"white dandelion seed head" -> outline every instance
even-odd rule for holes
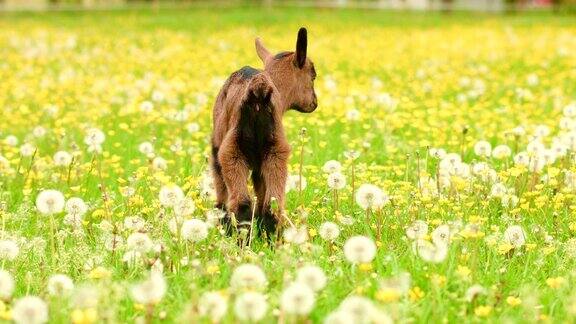
[[[325,222],[320,225],[319,230],[320,231],[318,231],[321,238],[327,241],[334,241],[340,234],[340,230],[339,226],[335,223],[331,222]]]
[[[0,174],[2,174],[2,172],[9,171],[10,169],[10,161],[4,157],[5,156],[0,155]]]
[[[86,135],[84,139],[85,144],[86,144],[91,147],[93,147],[100,146],[105,140],[105,135],[100,129],[96,128],[91,128],[87,130]]]
[[[37,138],[40,138],[45,136],[47,132],[46,128],[45,128],[42,126],[36,126],[32,131],[32,135]]]
[[[567,155],[568,151],[569,148],[563,143],[562,144],[561,140],[558,140],[554,142],[551,147],[550,150],[552,150],[556,156],[557,157],[564,157]]]
[[[142,253],[146,253],[150,251],[154,248],[154,244],[146,234],[138,232],[134,232],[127,239],[127,248],[130,250],[138,251]]]
[[[145,100],[147,101],[143,101],[140,105],[140,111],[141,111],[145,113],[149,113],[153,111],[154,109],[154,105],[151,101]]]
[[[468,288],[465,294],[465,300],[468,302],[472,302],[477,296],[481,295],[485,295],[488,291],[482,286],[477,284]]]
[[[432,239],[432,241],[436,246],[443,245],[448,246],[450,242],[451,234],[450,228],[448,225],[444,224],[439,226],[435,229],[434,230],[431,235]]]
[[[427,235],[428,231],[428,225],[425,221],[421,220],[416,220],[406,229],[406,233],[407,237],[413,240],[419,239],[424,237]]]
[[[502,183],[496,183],[492,185],[491,189],[490,196],[496,198],[500,198],[507,194],[508,190],[504,184]]]
[[[352,263],[356,264],[363,263],[368,263],[372,261],[376,255],[376,246],[373,240],[365,236],[354,236],[349,238],[344,245],[344,254],[347,260]]]
[[[538,125],[534,130],[534,136],[540,138],[547,137],[551,132],[550,128],[546,125]]]
[[[143,154],[148,157],[149,157],[154,154],[154,147],[152,143],[147,141],[140,143],[138,147],[139,152]]]
[[[53,158],[54,162],[55,165],[61,167],[68,167],[72,162],[73,158],[71,154],[65,151],[59,151],[54,154]]]
[[[213,322],[218,322],[226,315],[227,307],[227,300],[220,293],[216,292],[205,292],[200,298],[198,305],[198,311],[200,315],[209,318]]]
[[[203,221],[198,219],[189,219],[191,220],[186,220],[182,223],[181,234],[183,239],[194,242],[199,242],[205,239],[208,235],[208,228],[207,224]]]
[[[463,162],[459,154],[455,153],[449,153],[445,155],[445,156],[440,162],[440,168],[443,169],[449,169],[451,168],[458,163],[459,163]]]
[[[28,296],[21,298],[16,301],[12,310],[12,317],[14,321],[18,324],[37,324],[46,323],[48,320],[48,306],[43,300],[38,297],[34,296]]]
[[[50,277],[47,285],[48,293],[53,296],[58,296],[60,297],[69,294],[74,288],[74,284],[71,278],[66,275],[62,274],[57,274]]]
[[[344,175],[342,173],[338,172],[334,172],[334,173],[329,174],[327,181],[328,186],[330,189],[334,189],[339,190],[344,189],[346,185],[346,179]]]
[[[387,313],[380,309],[376,307],[373,307],[371,312],[368,315],[369,319],[369,323],[386,324],[393,324],[393,320],[392,319]]]
[[[8,135],[4,140],[5,143],[9,146],[10,146],[14,147],[18,145],[19,141],[19,140],[16,136],[12,135]]]
[[[288,314],[301,315],[306,315],[311,312],[313,308],[315,303],[315,299],[314,292],[309,286],[303,283],[296,282],[292,284],[282,292],[280,299],[281,308]]]
[[[374,311],[375,306],[371,300],[365,297],[359,296],[349,296],[340,303],[339,310],[344,312],[350,314],[354,320],[352,323],[368,323],[370,319],[370,316]]]
[[[9,239],[4,239],[6,240],[0,240],[0,259],[11,261],[15,259],[19,254],[20,249],[19,248],[18,244],[14,241]]]
[[[256,265],[252,264],[243,264],[234,269],[230,280],[230,284],[233,289],[240,290],[257,290],[262,289],[267,286],[267,281],[266,276],[260,267]]]
[[[72,305],[77,308],[93,308],[97,307],[100,297],[100,292],[95,286],[89,285],[83,285],[74,289],[71,300]]]
[[[234,308],[235,315],[242,321],[247,321],[256,322],[262,320],[266,314],[268,307],[268,303],[265,296],[263,294],[256,292],[245,292],[238,296],[235,301]]]
[[[515,164],[515,165],[528,166],[530,162],[530,158],[527,152],[519,152],[519,153],[515,155],[513,159]]]
[[[181,199],[175,203],[174,208],[174,213],[179,216],[188,216],[193,214],[196,209],[196,206],[194,202],[191,198],[187,197],[182,199]]]
[[[191,134],[196,133],[201,129],[199,124],[197,123],[188,123],[186,126],[187,131]]]
[[[524,231],[521,226],[517,225],[513,225],[508,227],[504,233],[504,241],[512,245],[516,248],[518,248],[524,245],[526,241],[526,235]]]
[[[288,192],[294,190],[298,191],[301,188],[303,190],[305,189],[307,185],[307,181],[305,177],[304,176],[300,177],[299,175],[289,175],[287,179],[286,186],[286,192]]]
[[[556,161],[557,157],[556,151],[552,150],[553,149],[546,149],[539,154],[538,158],[546,165],[552,165]]]
[[[166,185],[161,188],[159,194],[159,199],[161,204],[165,207],[172,207],[176,205],[180,201],[184,198],[184,194],[182,190],[179,186],[173,184],[171,185]]]
[[[467,163],[461,162],[460,163],[456,163],[451,171],[451,174],[466,179],[470,177],[471,172],[470,167]]]
[[[337,310],[327,315],[329,316],[327,316],[324,320],[324,324],[346,324],[355,323],[355,319],[353,315],[349,312],[342,310]]]
[[[537,139],[528,143],[526,147],[526,151],[529,155],[530,156],[534,156],[538,155],[547,148],[545,146],[541,141]]]
[[[566,117],[562,117],[558,123],[559,128],[563,130],[572,130],[574,129],[576,125],[576,121],[572,118]]]
[[[563,108],[563,112],[564,116],[569,117],[576,117],[576,102],[571,102]]]
[[[445,158],[445,157],[447,153],[444,149],[440,148],[430,148],[428,154],[432,157],[440,160]]]
[[[538,155],[531,158],[527,166],[527,167],[529,171],[538,173],[541,172],[546,165],[546,160],[542,155],[538,154]]]
[[[448,247],[445,245],[437,245],[423,239],[419,239],[413,242],[413,249],[416,254],[422,258],[425,262],[434,263],[439,263],[443,262],[446,258],[448,253]]]
[[[209,227],[213,227],[217,226],[220,222],[220,220],[226,216],[226,212],[220,209],[214,208],[216,209],[211,209],[206,212],[206,222]]]
[[[31,157],[35,152],[37,148],[33,145],[29,143],[24,143],[20,148],[20,154],[24,157]]]
[[[519,199],[516,195],[512,194],[506,194],[501,197],[501,202],[503,207],[508,208],[512,208],[516,207],[519,201]]]
[[[290,243],[297,244],[297,245],[305,243],[308,239],[308,231],[306,225],[301,225],[303,226],[295,227],[289,227],[284,231],[283,236],[286,242]]]
[[[331,173],[340,172],[342,168],[342,166],[340,162],[335,160],[329,160],[323,165],[322,170],[326,173],[330,174]]]
[[[500,160],[505,159],[511,156],[512,155],[512,151],[510,147],[506,145],[498,145],[493,149],[492,154],[493,157]]]
[[[356,121],[360,120],[361,114],[359,110],[355,109],[349,109],[346,113],[346,119],[348,119],[350,121]]]
[[[146,305],[152,305],[156,304],[161,301],[166,291],[167,287],[166,281],[161,273],[156,271],[151,271],[149,278],[142,282],[132,287],[131,291],[131,295],[134,300],[138,303]]]
[[[129,231],[136,232],[144,230],[145,226],[146,226],[146,222],[143,218],[136,216],[129,216],[124,219],[124,220],[123,224],[125,229]]]
[[[37,197],[36,202],[36,206],[39,212],[47,215],[59,213],[63,211],[65,204],[65,200],[64,196],[60,191],[54,190],[48,189],[50,190],[45,190],[41,192]]]
[[[66,201],[65,205],[65,209],[67,213],[72,215],[81,216],[85,215],[88,210],[88,207],[82,198],[76,197],[72,197]]]
[[[15,288],[15,282],[13,277],[8,271],[1,269],[0,270],[0,299],[7,300],[11,297]]]
[[[320,267],[313,265],[307,265],[298,269],[296,273],[296,282],[298,282],[307,285],[311,289],[316,292],[320,291],[326,286],[327,280],[326,276],[324,272]]]
[[[156,102],[161,102],[165,100],[166,98],[166,97],[163,91],[157,90],[155,90],[152,92],[151,99]]]
[[[157,170],[166,170],[168,166],[168,164],[166,160],[163,158],[158,156],[153,159],[152,164],[153,168]]]
[[[370,184],[362,184],[358,189],[356,193],[356,202],[362,209],[367,210],[367,209],[374,210],[378,210],[380,209],[389,202],[389,197],[378,187],[374,185]]]

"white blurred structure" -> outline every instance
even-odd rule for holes
[[[217,3],[223,3],[228,4],[252,2],[257,5],[272,6],[276,5],[289,6],[322,7],[345,7],[375,9],[420,10],[461,10],[484,11],[502,11],[507,8],[507,4],[514,3],[516,9],[522,9],[550,7],[553,1],[576,1],[576,0],[241,0],[123,0],[0,0],[0,9],[14,10],[23,9],[43,9],[55,7],[60,8],[112,8],[156,6],[160,5],[169,7],[174,6],[199,5],[210,6]]]
[[[377,0],[373,1],[343,0],[324,0],[308,1],[305,0],[297,2],[303,5],[312,6],[339,7],[353,7],[371,9],[387,9],[410,10],[460,10],[483,11],[502,11],[506,9],[507,4],[514,3],[517,9],[544,8],[551,6],[553,0],[512,0],[508,1],[504,0]],[[290,1],[284,1],[280,0],[279,3],[290,3]]]

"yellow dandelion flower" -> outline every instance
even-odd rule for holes
[[[220,273],[220,270],[218,265],[214,264],[207,266],[206,271],[207,274],[211,275]]]
[[[503,243],[498,246],[498,254],[502,254],[500,255],[506,254],[511,251],[514,247],[515,246],[509,243]]]
[[[456,272],[458,276],[462,278],[464,280],[468,280],[470,276],[471,272],[470,268],[469,268],[466,266],[460,266],[460,264],[457,268]]]
[[[522,304],[522,300],[520,298],[513,296],[508,296],[506,300],[507,304],[513,307],[518,306],[518,305]]]
[[[360,271],[367,272],[371,271],[373,268],[372,264],[370,263],[361,263],[358,268],[359,268]]]
[[[110,271],[105,268],[101,266],[94,268],[88,275],[89,278],[94,279],[102,279],[109,278],[112,274]]]
[[[479,306],[475,308],[474,313],[476,316],[481,317],[486,317],[490,315],[492,311],[492,307],[483,305],[484,306]]]
[[[89,324],[97,322],[98,318],[98,315],[96,309],[92,308],[88,308],[83,310],[81,309],[76,309],[72,311],[71,316],[71,322],[75,324]]]
[[[556,277],[554,278],[548,278],[546,281],[547,285],[551,288],[553,289],[557,289],[564,285],[565,281],[566,280],[562,277]]]
[[[380,301],[384,303],[390,303],[395,302],[399,300],[401,296],[401,292],[398,289],[394,288],[383,288],[379,290],[378,290],[375,295],[376,300]]]
[[[445,285],[447,280],[445,276],[436,274],[433,274],[431,278],[432,283],[437,287],[441,287]]]
[[[424,291],[422,291],[422,289],[417,286],[409,290],[409,297],[410,301],[415,302],[423,298],[425,295]]]

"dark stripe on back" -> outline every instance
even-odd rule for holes
[[[244,66],[239,70],[237,72],[241,78],[246,80],[261,72],[261,71],[252,67],[248,66]]]
[[[278,60],[283,58],[292,54],[293,52],[288,51],[284,51],[284,52],[277,53],[274,57],[274,59]]]

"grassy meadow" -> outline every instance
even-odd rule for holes
[[[576,321],[576,26],[574,17],[529,13],[509,16],[288,8],[223,8],[146,11],[19,13],[0,13],[0,321],[23,323],[310,323],[571,322]],[[211,112],[214,100],[227,75],[245,65],[262,67],[253,47],[257,35],[272,52],[294,49],[298,27],[308,27],[308,53],[316,66],[319,107],[312,115],[288,111],[283,120],[292,150],[284,232],[274,247],[257,237],[249,247],[239,248],[236,238],[225,236],[219,226],[207,161],[210,152]]]

